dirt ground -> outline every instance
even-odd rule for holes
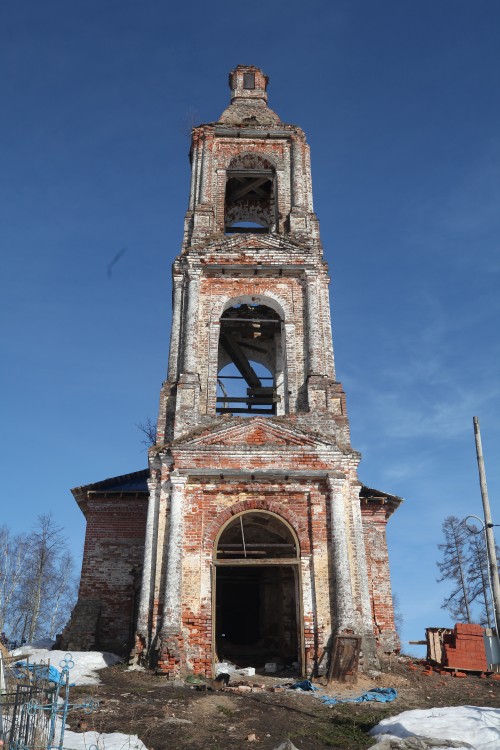
[[[95,729],[100,732],[121,732],[138,735],[149,750],[237,750],[244,748],[271,750],[288,737],[300,750],[321,750],[328,747],[343,750],[365,750],[375,742],[367,735],[368,730],[382,719],[409,709],[445,706],[468,705],[500,707],[500,681],[469,674],[465,679],[436,673],[424,674],[424,664],[401,657],[394,657],[383,664],[383,672],[358,677],[355,684],[333,684],[326,690],[319,679],[316,683],[324,692],[339,698],[353,697],[372,687],[395,687],[398,693],[396,700],[389,704],[368,703],[325,706],[311,693],[297,693],[277,686],[295,681],[290,678],[255,677],[245,678],[232,677],[230,684],[243,684],[248,687],[241,692],[202,690],[187,684],[174,684],[166,678],[144,671],[134,671],[120,665],[100,671],[102,685],[72,689],[72,701],[89,695],[99,701],[99,709],[89,716],[70,714],[69,723],[73,730]]]

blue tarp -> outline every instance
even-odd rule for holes
[[[348,703],[350,702],[357,703],[373,701],[380,702],[392,702],[397,696],[397,691],[393,688],[374,688],[363,693],[359,696],[354,698],[338,699],[334,697],[324,696],[320,698],[325,705],[334,705],[340,703]]]
[[[33,673],[36,673],[37,677],[43,679],[47,679],[59,685],[62,676],[59,670],[53,666],[30,664],[27,665],[26,661],[19,661],[21,662],[16,662],[15,667],[23,667]],[[24,675],[18,674],[17,677],[20,677]]]
[[[357,703],[374,701],[379,702],[392,702],[397,696],[397,691],[393,688],[373,688],[359,695],[358,697],[341,699],[322,694],[314,697],[318,698],[326,705],[335,705],[341,703]],[[292,689],[306,692],[319,691],[321,689],[312,684],[310,680],[304,680],[289,687]]]
[[[290,685],[290,689],[297,689],[303,691],[317,691],[318,687],[314,686],[309,680],[304,680],[302,681],[297,683],[291,686]]]

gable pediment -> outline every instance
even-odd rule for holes
[[[311,447],[319,445],[328,445],[327,442],[297,427],[275,421],[271,418],[253,417],[255,418],[233,418],[229,424],[224,420],[225,424],[207,429],[194,436],[190,435],[175,441],[171,448],[192,449],[211,447],[233,447],[237,446],[257,448],[261,446],[265,447],[282,446]]]
[[[247,247],[252,249],[263,250],[271,248],[283,250],[303,250],[304,246],[282,235],[270,234],[240,234],[232,237],[227,240],[227,249],[233,248],[239,250]]]
[[[240,252],[246,249],[253,250],[266,250],[270,249],[293,253],[307,251],[308,247],[287,236],[276,234],[248,234],[244,233],[212,239],[195,249],[214,250],[225,253]]]

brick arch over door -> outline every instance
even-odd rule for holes
[[[246,511],[257,511],[270,512],[280,517],[291,526],[297,537],[300,548],[300,555],[310,553],[310,542],[309,538],[306,511],[303,518],[302,518],[278,501],[259,498],[238,502],[218,514],[217,516],[207,528],[204,537],[204,543],[205,549],[213,549],[218,534],[224,524],[232,518]]]

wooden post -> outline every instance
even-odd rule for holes
[[[500,585],[492,521],[487,488],[484,462],[478,417],[473,417],[477,459],[478,464],[480,484],[483,506],[488,559],[494,611],[497,635],[499,638],[500,608]]]

